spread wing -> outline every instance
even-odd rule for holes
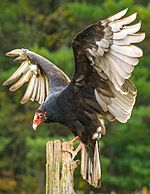
[[[126,122],[130,117],[133,106],[135,102],[136,94],[136,89],[134,85],[127,79],[129,79],[134,68],[138,63],[138,58],[142,56],[143,54],[141,49],[133,45],[133,43],[137,43],[142,41],[145,37],[145,33],[137,33],[141,26],[141,22],[133,25],[127,25],[133,22],[136,18],[136,13],[128,17],[122,18],[126,13],[128,9],[126,9],[104,20],[102,20],[88,27],[76,35],[72,43],[75,59],[75,73],[73,79],[71,83],[79,87],[83,97],[84,98],[88,97],[89,90],[91,91],[92,97],[89,102],[90,106],[94,108],[94,104],[100,107],[103,110],[101,111],[110,121],[114,117],[121,122]]]
[[[23,85],[28,82],[28,86],[26,91],[21,101],[22,104],[28,102],[26,101],[30,100],[34,101],[35,100],[39,102],[39,104],[42,104],[47,96],[48,96],[49,92],[55,92],[55,91],[63,89],[70,81],[70,80],[66,74],[52,63],[43,57],[37,54],[26,49],[15,49],[5,55],[10,56],[18,56],[15,60],[21,61],[21,65],[20,66],[13,74],[8,80],[3,83],[4,86],[14,83],[10,88],[10,91],[15,91],[21,87]]]

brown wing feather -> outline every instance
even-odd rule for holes
[[[94,104],[97,103],[102,109],[101,113],[105,116],[110,120],[114,120],[113,117],[114,117],[121,122],[126,122],[130,117],[133,106],[135,102],[136,94],[136,87],[127,79],[130,77],[135,65],[138,63],[138,58],[142,56],[142,50],[137,47],[132,45],[132,43],[136,43],[142,41],[146,35],[143,33],[135,34],[140,29],[141,23],[135,25],[127,26],[136,19],[136,14],[132,14],[131,16],[121,19],[126,14],[127,10],[126,9],[109,18],[100,21],[88,27],[76,35],[72,43],[74,53],[75,61],[75,73],[71,83],[80,88],[79,92],[82,93],[81,98],[89,98]],[[81,76],[84,77],[81,81],[79,81]]]

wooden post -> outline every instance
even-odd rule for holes
[[[72,161],[71,155],[72,154],[67,151],[73,151],[73,146],[69,143],[71,142],[65,142],[57,140],[53,141],[49,141],[46,146],[46,194],[75,194],[74,188],[74,179],[73,174],[74,176],[74,171],[78,164],[78,161]]]

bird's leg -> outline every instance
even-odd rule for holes
[[[63,150],[69,152],[72,156],[72,161],[78,153],[82,148],[83,144],[82,141],[81,141],[79,136],[76,136],[74,139],[69,142],[72,146],[76,141],[80,141],[80,143],[76,149],[74,150],[69,149],[65,150]]]
[[[69,142],[72,144],[75,143],[77,141],[81,141],[79,136],[77,136]]]
[[[71,153],[72,155],[72,160],[73,160],[81,149],[82,149],[83,145],[82,141],[80,141],[80,143],[76,149]]]

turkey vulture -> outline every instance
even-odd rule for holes
[[[141,42],[145,37],[145,33],[137,33],[141,26],[141,22],[133,25],[128,25],[136,19],[137,14],[135,13],[127,17],[123,17],[128,10],[126,9],[106,19],[97,22],[87,27],[76,35],[72,42],[72,46],[74,54],[75,64],[75,72],[71,81],[66,74],[51,62],[39,55],[26,49],[16,49],[9,52],[5,55],[14,57],[17,56],[16,60],[21,61],[21,65],[8,80],[4,82],[4,86],[17,82],[10,87],[10,91],[15,91],[28,81],[28,87],[21,101],[22,105],[29,100],[39,102],[40,106],[36,112],[33,121],[33,128],[35,129],[40,124],[44,122],[46,123],[57,122],[67,126],[73,133],[77,137],[79,137],[82,143],[81,160],[81,174],[93,187],[100,187],[101,172],[100,168],[99,149],[98,141],[102,133],[105,134],[105,127],[102,119],[105,118],[111,122],[115,120],[125,123],[130,117],[137,93],[134,85],[129,79],[134,68],[139,62],[138,58],[143,55],[142,50],[131,44]]]

